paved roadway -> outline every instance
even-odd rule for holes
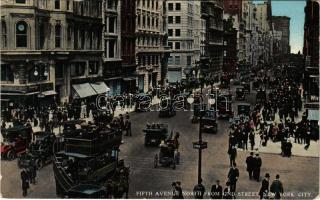
[[[188,196],[197,182],[198,151],[192,148],[192,142],[198,140],[198,124],[192,124],[190,120],[192,112],[181,111],[175,116],[171,118],[159,118],[157,112],[131,113],[133,137],[124,137],[124,143],[121,147],[121,156],[130,167],[131,172],[130,177],[130,187],[129,198],[171,198],[171,183],[174,181],[181,181],[183,189],[185,193],[185,198],[193,198],[192,196]],[[288,198],[302,199],[304,197],[308,199],[314,198],[318,194],[319,186],[319,158],[299,157],[284,158],[278,155],[270,154],[261,154],[262,161],[261,178],[266,173],[270,173],[272,181],[278,172],[284,185],[284,189]],[[227,152],[228,142],[228,122],[224,120],[218,120],[218,134],[203,134],[203,140],[208,142],[208,149],[203,150],[202,175],[203,183],[208,191],[216,179],[220,179],[221,183],[224,186],[229,168],[229,161]],[[180,142],[181,162],[176,169],[161,167],[156,169],[153,167],[154,155],[160,152],[158,148],[144,147],[144,134],[142,131],[147,122],[153,122],[168,123],[169,129],[180,133]],[[1,190],[3,197],[12,198],[21,198],[21,191],[20,172],[17,167],[16,161],[3,161],[1,164],[1,172],[2,176],[1,185]],[[261,183],[249,180],[245,167],[245,159],[249,152],[238,151],[238,156],[236,160],[240,173],[240,177],[237,186],[237,192],[248,192],[238,194],[238,198],[257,198],[256,193],[259,191]],[[36,186],[31,185],[29,198],[55,198],[55,185],[51,164],[38,172],[38,182]],[[249,95],[248,100],[253,103],[254,95]]]

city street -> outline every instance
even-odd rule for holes
[[[192,142],[198,140],[198,124],[192,124],[190,120],[193,112],[187,111],[179,111],[177,115],[171,118],[158,118],[158,112],[153,112],[131,113],[133,137],[124,136],[124,143],[121,147],[120,157],[124,159],[126,164],[130,166],[130,185],[129,198],[171,198],[171,183],[175,181],[181,181],[183,190],[185,193],[185,198],[194,198],[191,194],[194,186],[197,182],[198,151],[192,148]],[[280,174],[281,179],[284,185],[285,194],[290,195],[286,198],[314,198],[318,192],[319,174],[319,157],[311,157],[293,156],[289,158],[280,156],[279,154],[261,153],[262,160],[261,179],[268,172],[271,176],[272,181],[276,174]],[[226,120],[218,120],[218,134],[203,133],[203,140],[208,142],[208,148],[203,151],[202,166],[202,179],[208,193],[212,185],[218,178],[224,186],[227,179],[227,175],[229,168],[229,161],[227,152],[228,144],[229,122]],[[175,170],[164,167],[154,168],[153,164],[155,154],[159,153],[159,148],[155,147],[145,147],[143,130],[147,122],[152,123],[167,123],[169,126],[169,131],[180,132],[180,145],[181,161]],[[3,197],[12,198],[17,198],[21,197],[20,180],[20,171],[17,166],[16,160],[1,162],[2,176],[2,191]],[[240,176],[237,186],[237,198],[257,198],[257,193],[261,187],[261,182],[249,180],[246,170],[245,160],[250,151],[238,151],[238,155],[236,160],[240,172]],[[38,171],[37,184],[31,186],[29,198],[55,198],[55,183],[51,164],[44,168]],[[255,95],[251,94],[246,98],[250,103],[254,103],[255,99]],[[304,192],[306,196],[299,196]]]

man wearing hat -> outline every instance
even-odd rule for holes
[[[212,185],[211,190],[211,195],[210,195],[212,199],[222,199],[222,186],[220,186],[220,182],[221,181],[217,180],[215,185]]]
[[[265,178],[263,179],[261,187],[259,193],[260,199],[268,199],[269,187],[269,181],[270,177],[269,173],[266,173],[265,176]]]
[[[250,154],[246,159],[247,169],[249,176],[250,181],[252,178],[253,170],[254,160],[254,156],[253,158],[254,153],[252,152],[250,152]]]
[[[260,157],[259,158],[259,153],[254,154],[257,156],[254,157],[253,172],[253,177],[255,180],[259,182],[260,180],[260,170],[262,163],[262,161]]]

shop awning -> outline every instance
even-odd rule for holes
[[[110,91],[110,88],[103,82],[98,82],[94,83],[90,83],[90,84],[97,94],[102,94],[108,92],[106,91]]]
[[[312,109],[308,110],[308,113],[307,120],[314,121],[319,121],[320,119],[319,114],[320,114],[319,110],[310,110]]]
[[[82,84],[76,84],[72,85],[72,88],[75,90],[74,97],[83,98],[95,95],[97,94],[94,90],[89,83],[84,83]]]
[[[48,90],[50,91],[45,91],[41,93],[46,96],[56,95],[57,93],[53,90]]]

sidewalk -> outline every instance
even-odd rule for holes
[[[292,145],[292,154],[293,156],[314,157],[320,157],[320,152],[319,154],[320,148],[320,144],[319,140],[316,141],[312,140],[310,141],[310,145],[308,149],[306,150],[304,149],[305,145],[306,144],[302,144],[294,143],[294,138],[290,136],[289,140],[291,141]],[[267,146],[262,146],[260,142],[260,136],[256,130],[255,139],[255,145],[254,149],[258,149],[258,152],[262,153],[277,154],[281,155],[281,142],[273,142],[269,140],[268,139]],[[298,117],[296,119],[295,117],[295,122],[301,121],[304,110],[303,110],[298,113]],[[275,116],[275,122],[279,123],[280,121],[278,113]],[[243,151],[242,149],[238,148],[238,150]],[[250,144],[247,145],[250,146]]]

